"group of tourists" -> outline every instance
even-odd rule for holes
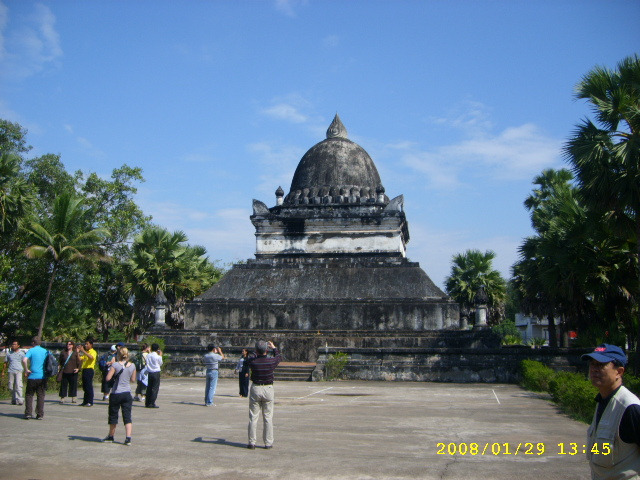
[[[593,421],[588,429],[586,451],[593,479],[640,479],[640,399],[621,384],[628,360],[622,349],[614,345],[603,344],[581,358],[589,362],[589,379],[598,391]],[[274,443],[272,418],[275,396],[273,386],[275,369],[281,360],[280,352],[272,342],[258,341],[252,354],[245,348],[236,366],[240,396],[249,398],[248,449],[256,449],[258,418],[263,417],[263,434],[264,448],[271,449]],[[37,396],[36,419],[44,418],[44,399],[46,387],[45,365],[49,351],[41,347],[39,338],[34,336],[31,347],[25,354],[16,340],[11,343],[2,371],[3,377],[8,367],[10,389],[12,393],[12,404],[25,405],[25,419],[33,418],[33,396]],[[125,445],[131,445],[132,424],[131,411],[134,400],[131,393],[132,388],[140,378],[127,348],[123,345],[115,345],[115,358],[109,360],[105,381],[110,385],[108,417],[109,431],[104,441],[113,443],[120,410],[125,424]],[[82,405],[90,407],[93,403],[93,375],[97,354],[90,339],[80,347],[69,341],[59,357],[60,403],[69,395],[73,403],[77,394],[77,377],[81,369],[85,393]],[[162,352],[156,343],[149,348],[143,345],[144,370],[148,370],[147,390],[145,408],[160,408],[156,405],[162,362]],[[210,344],[203,359],[206,369],[205,406],[213,405],[218,376],[219,362],[226,358],[221,348]],[[22,374],[27,376],[26,397],[22,397]],[[136,395],[142,392],[137,384]],[[252,386],[247,389],[249,378]]]
[[[125,425],[125,445],[131,445],[133,401],[145,401],[145,408],[160,408],[156,403],[159,390],[161,368],[163,363],[162,352],[158,344],[141,344],[141,352],[133,359],[124,343],[114,344],[107,354],[99,357],[93,346],[93,340],[88,339],[81,345],[77,345],[72,341],[68,341],[58,357],[56,378],[60,384],[59,390],[60,404],[69,396],[71,403],[76,403],[79,376],[81,377],[84,396],[80,406],[91,407],[94,401],[93,381],[96,367],[102,370],[103,400],[108,400],[108,419],[109,431],[103,442],[113,442],[120,411]],[[273,390],[274,372],[282,357],[273,342],[258,341],[252,354],[245,348],[236,366],[239,382],[239,396],[249,398],[248,449],[255,449],[259,416],[263,418],[263,433],[264,447],[269,450],[273,445],[273,425],[272,420],[275,395]],[[36,397],[36,420],[44,419],[44,403],[48,377],[46,370],[47,359],[50,353],[40,345],[40,339],[34,336],[31,347],[25,354],[17,340],[12,342],[3,367],[2,376],[9,367],[9,388],[12,393],[12,404],[25,406],[24,419],[33,419],[33,398]],[[205,406],[213,406],[218,377],[219,362],[226,358],[221,348],[210,344],[203,359],[206,370]],[[26,396],[22,397],[22,376],[27,376]],[[134,399],[131,392],[134,385],[136,386]],[[266,356],[270,348],[273,356]]]

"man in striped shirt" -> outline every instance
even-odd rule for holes
[[[256,342],[255,353],[249,356],[247,360],[251,373],[251,379],[252,383],[249,396],[250,420],[248,427],[248,449],[255,449],[258,419],[261,412],[263,419],[263,438],[266,450],[273,447],[273,429],[272,420],[274,401],[274,392],[273,387],[274,371],[281,360],[281,355],[273,343],[261,340]],[[272,357],[267,356],[268,347],[272,349]]]

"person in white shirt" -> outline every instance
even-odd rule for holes
[[[147,394],[145,401],[145,408],[159,408],[156,404],[156,400],[158,395],[160,382],[161,367],[163,363],[162,354],[158,344],[154,343],[151,347],[152,352],[146,358],[147,365],[146,366],[148,374]]]

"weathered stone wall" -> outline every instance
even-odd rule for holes
[[[213,329],[223,329],[322,330],[328,329],[393,331],[404,330],[420,330],[459,329],[459,305],[447,301],[383,300],[360,300],[356,299],[336,301],[329,300],[265,301],[215,300],[196,302],[189,305],[189,328],[194,329],[209,327]]]
[[[516,383],[520,380],[519,365],[522,360],[529,359],[539,361],[557,370],[581,371],[586,374],[587,364],[579,359],[583,353],[589,353],[592,349],[562,349],[519,347],[487,347],[486,338],[482,339],[482,332],[456,332],[468,334],[466,338],[458,339],[457,343],[451,336],[423,338],[418,343],[425,345],[436,345],[445,341],[460,345],[464,343],[470,345],[475,344],[476,348],[426,347],[417,346],[412,348],[383,346],[369,347],[339,347],[317,346],[318,339],[284,339],[273,336],[283,352],[284,360],[289,360],[287,353],[300,340],[305,340],[308,347],[316,346],[317,365],[313,373],[313,381],[324,380],[326,362],[329,356],[337,352],[345,352],[350,360],[340,378],[355,380],[390,381],[423,381],[465,383]],[[208,342],[221,345],[227,358],[220,363],[219,374],[221,378],[237,378],[234,370],[244,345],[250,347],[250,343],[234,346],[224,345],[233,337],[218,337],[198,338],[198,343],[183,345],[176,343],[180,338],[168,336],[163,371],[166,375],[201,377],[205,376],[205,368],[202,360]],[[389,345],[400,340],[365,337],[353,337],[350,341],[351,345]],[[49,342],[42,345],[55,352],[61,351],[65,344]],[[110,344],[96,344],[99,354],[108,351]],[[137,344],[128,344],[130,351],[137,352]],[[248,336],[234,340],[248,342]],[[205,345],[200,345],[199,341],[205,341]],[[197,338],[191,335],[183,338]],[[322,339],[328,342],[328,336]]]
[[[405,381],[424,381],[466,383],[517,383],[520,378],[519,367],[521,360],[528,359],[539,361],[557,370],[582,371],[586,373],[586,363],[580,360],[580,356],[590,350],[559,349],[520,347],[503,347],[501,348],[480,350],[476,349],[383,349],[320,349],[317,365],[313,375],[313,380],[323,380],[325,371],[325,365],[329,356],[337,352],[347,353],[349,360],[340,378],[354,380]]]

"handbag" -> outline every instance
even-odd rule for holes
[[[63,365],[57,374],[56,378],[57,382],[61,382],[62,381],[63,371],[70,359],[73,355],[73,352],[71,352],[67,357]]]

